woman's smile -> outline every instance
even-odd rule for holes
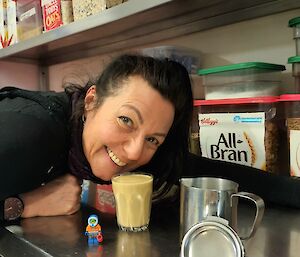
[[[111,150],[107,147],[106,147],[108,154],[110,158],[117,166],[122,167],[126,165],[126,163],[121,161],[113,152],[112,150]]]

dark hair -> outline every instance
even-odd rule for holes
[[[173,123],[169,132],[164,142],[157,151],[150,162],[139,169],[154,174],[154,190],[159,192],[159,197],[170,190],[172,185],[178,182],[188,151],[188,137],[191,118],[193,105],[193,100],[190,80],[189,75],[184,66],[174,61],[166,59],[159,59],[138,55],[121,55],[109,64],[95,83],[99,104],[108,96],[116,94],[123,83],[129,76],[138,75],[144,79],[166,99],[172,103],[175,109],[175,114]],[[77,104],[75,115],[75,119],[80,119],[83,113],[83,102],[86,92],[92,84],[91,82],[81,90],[81,96]]]

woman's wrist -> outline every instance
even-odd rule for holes
[[[28,218],[38,216],[38,212],[35,210],[38,210],[38,208],[35,208],[36,202],[38,202],[39,201],[35,201],[34,193],[32,192],[27,192],[29,193],[24,193],[19,196],[22,198],[24,206],[24,209],[21,217],[24,218]]]

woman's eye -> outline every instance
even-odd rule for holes
[[[125,126],[132,127],[133,125],[133,123],[131,119],[125,116],[122,116],[118,117],[119,121],[121,121],[121,123],[127,125]]]
[[[152,137],[150,137],[146,138],[147,141],[157,146],[160,144],[159,142],[156,138]]]

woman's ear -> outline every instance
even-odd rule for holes
[[[84,100],[85,104],[84,109],[86,110],[84,111],[89,111],[93,109],[95,107],[97,99],[96,90],[96,86],[94,85],[90,87],[87,92]]]

